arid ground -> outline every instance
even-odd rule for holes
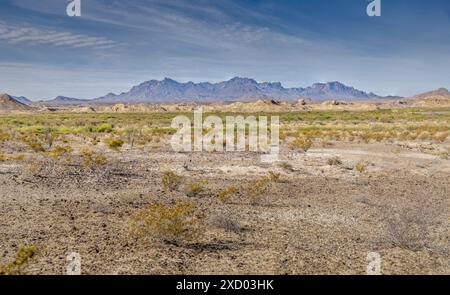
[[[176,112],[130,113],[92,113],[56,112],[0,115],[0,273],[43,274],[65,274],[68,263],[66,256],[74,251],[81,255],[82,274],[366,274],[368,252],[377,252],[382,256],[382,274],[450,274],[450,108],[407,108],[376,110],[306,110],[280,113],[281,133],[281,150],[278,162],[270,164],[261,162],[261,154],[249,152],[174,153],[169,143],[173,131],[169,126]]]

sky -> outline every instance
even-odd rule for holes
[[[253,78],[261,82],[280,82],[286,87],[306,87],[317,82],[339,81],[347,85],[375,94],[408,96],[442,87],[450,88],[450,0],[381,0],[381,17],[369,17],[366,12],[368,0],[81,0],[81,17],[70,17],[65,13],[69,0],[0,0],[0,91],[16,96],[25,96],[33,100],[50,99],[60,95],[79,98],[95,98],[111,92],[121,93],[144,81],[169,77],[181,82],[216,82],[230,79],[235,76]]]

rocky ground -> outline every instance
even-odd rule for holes
[[[79,165],[45,159],[36,169],[36,160],[0,162],[0,264],[12,261],[19,246],[36,245],[36,255],[24,266],[23,274],[63,274],[66,270],[68,253],[77,252],[82,256],[82,274],[365,274],[368,252],[378,252],[382,256],[382,274],[450,274],[450,160],[399,145],[383,143],[338,143],[326,148],[314,148],[305,153],[283,148],[279,162],[272,164],[262,163],[258,153],[206,153],[176,154],[163,146],[157,149],[125,149],[121,152],[103,151],[108,160],[108,165],[87,169]],[[130,233],[130,216],[153,203],[170,202],[175,199],[187,199],[196,204],[205,217],[205,233],[195,241],[179,244],[137,237]],[[239,191],[225,204],[216,196],[219,190],[229,186],[244,186],[269,175],[269,171],[280,173],[280,178],[269,183],[257,202],[251,202],[245,192]],[[161,173],[169,169],[182,176],[182,185],[172,193],[165,192],[161,184]],[[185,184],[194,181],[204,183],[205,189],[196,196],[187,197]]]

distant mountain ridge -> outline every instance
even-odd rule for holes
[[[57,96],[57,97],[51,100],[44,101],[40,101],[39,103],[50,104],[64,105],[77,104],[88,102],[91,100],[84,99],[80,99],[63,96]]]
[[[155,80],[146,81],[136,86],[132,87],[130,91],[122,93],[118,95],[111,93],[105,96],[94,99],[93,102],[106,102],[110,103],[125,102],[133,103],[140,102],[166,102],[189,101],[247,101],[259,99],[274,99],[293,100],[301,97],[305,97],[317,100],[360,100],[377,99],[384,98],[373,93],[368,93],[343,84],[339,82],[317,83],[305,88],[284,88],[280,82],[267,82],[259,83],[253,79],[236,77],[227,81],[216,83],[203,82],[201,83],[195,83],[191,82],[183,83],[167,78],[161,81]]]
[[[16,101],[26,104],[33,102],[27,98],[23,96],[18,97],[16,96],[12,96]]]

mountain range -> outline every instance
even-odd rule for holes
[[[385,98],[372,93],[368,93],[343,84],[339,82],[317,83],[305,88],[284,88],[280,82],[267,82],[259,83],[253,79],[236,77],[227,81],[216,83],[202,82],[204,83],[195,83],[191,82],[183,83],[167,78],[161,81],[155,80],[146,81],[136,86],[132,87],[130,91],[122,93],[118,95],[111,93],[99,98],[93,99],[93,102],[113,103],[124,102],[136,103],[137,102],[169,102],[192,101],[249,101],[259,99],[269,99],[292,100],[303,97],[315,100],[367,100]]]

